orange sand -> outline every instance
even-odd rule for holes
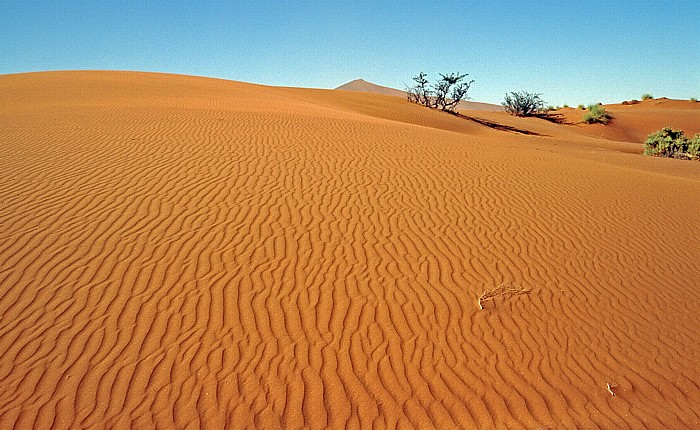
[[[700,241],[700,163],[642,157],[640,139],[618,142],[601,138],[589,128],[481,112],[472,114],[540,135],[505,131],[413,105],[397,97],[338,91],[275,88],[197,77],[121,72],[57,72],[0,76],[0,428],[524,428],[697,428],[700,424]],[[647,104],[612,108],[629,136],[647,133],[638,126],[666,113],[664,106]],[[477,297],[503,283],[530,293],[495,297],[479,309]],[[693,110],[682,123],[698,128],[698,110]]]
[[[361,79],[357,79],[337,87],[336,90],[354,91],[359,92],[387,95],[398,97],[405,99],[407,98],[406,92],[392,88],[378,85],[365,81]],[[486,103],[464,100],[457,105],[458,110],[473,110],[499,112],[503,111],[503,106]]]

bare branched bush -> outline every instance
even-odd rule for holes
[[[454,112],[460,101],[468,99],[467,93],[474,81],[464,81],[468,74],[451,73],[446,75],[440,74],[441,78],[439,82],[431,87],[425,73],[421,72],[418,75],[412,78],[415,83],[414,87],[408,87],[406,90],[408,101],[420,104],[430,108],[440,109],[449,112]]]
[[[496,297],[507,295],[510,296],[524,294],[529,294],[530,290],[525,289],[521,287],[514,287],[502,284],[497,287],[493,289],[485,291],[478,299],[478,304],[480,309],[484,310],[483,303],[488,300],[492,300]]]
[[[421,71],[418,75],[412,78],[416,85],[407,89],[408,101],[420,104],[431,107],[434,99],[431,88],[428,86],[429,82],[427,79],[427,74]]]
[[[442,109],[444,111],[453,112],[460,101],[468,98],[467,93],[469,89],[474,82],[473,80],[467,82],[463,80],[469,75],[467,74],[452,73],[448,75],[440,74],[441,79],[435,86],[435,107]]]
[[[537,116],[546,114],[547,110],[545,103],[541,98],[541,94],[531,93],[523,91],[521,92],[512,92],[506,95],[504,101],[502,104],[506,112],[512,115],[521,116]]]

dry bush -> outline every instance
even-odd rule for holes
[[[516,295],[525,294],[529,294],[530,290],[528,290],[522,287],[514,287],[502,284],[497,287],[493,289],[485,291],[478,299],[478,304],[480,309],[484,310],[483,303],[488,300],[492,300],[496,297],[507,295],[511,296]]]
[[[512,115],[524,117],[527,116],[538,116],[545,115],[548,110],[545,106],[545,102],[540,98],[541,94],[531,93],[523,91],[519,92],[511,92],[510,94],[506,94],[504,102],[501,103],[506,112]]]
[[[439,109],[453,114],[460,101],[469,99],[467,93],[474,81],[464,81],[468,74],[453,73],[447,74],[440,74],[441,78],[436,84],[431,87],[425,73],[421,72],[418,75],[412,78],[416,85],[412,87],[407,87],[406,92],[408,101],[420,104],[430,108]]]

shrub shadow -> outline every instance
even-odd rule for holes
[[[556,124],[571,124],[567,122],[565,117],[561,114],[552,114],[548,113],[548,114],[541,115],[537,116],[537,117]]]
[[[452,112],[452,114],[458,117],[469,120],[496,130],[515,133],[519,134],[537,136],[546,136],[536,132],[507,125],[497,123],[489,121],[479,118],[469,116],[456,112]]]

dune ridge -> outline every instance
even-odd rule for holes
[[[695,228],[700,220],[700,164],[654,159],[617,151],[616,143],[553,131],[538,137],[505,132],[413,105],[394,97],[331,91],[278,88],[187,76],[118,72],[56,72],[0,76],[0,357],[0,428],[186,428],[693,428],[700,423],[699,292],[700,252]],[[530,294],[496,298],[479,309],[478,296],[502,283],[527,289]]]
[[[377,94],[387,95],[406,99],[407,95],[405,91],[400,90],[371,83],[361,79],[357,79],[346,83],[334,89],[337,90],[350,91]],[[464,100],[457,104],[457,109],[462,110],[488,111],[491,112],[502,112],[503,110],[502,106],[488,103],[478,102],[468,100]]]

